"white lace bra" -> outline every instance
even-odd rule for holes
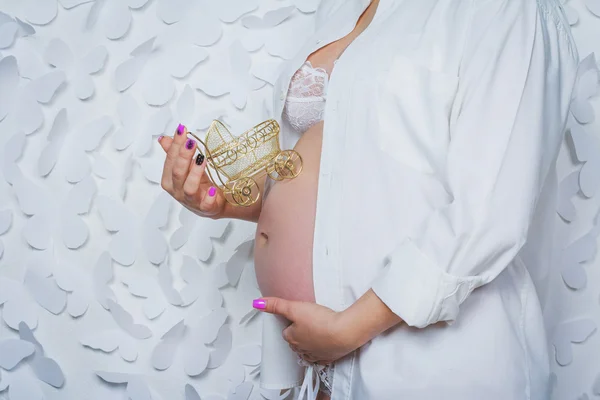
[[[329,77],[325,69],[320,67],[313,67],[310,61],[306,60],[296,72],[291,79],[285,104],[283,111],[283,117],[288,121],[292,128],[299,133],[303,133],[315,124],[323,119]],[[335,59],[334,66],[337,61]]]

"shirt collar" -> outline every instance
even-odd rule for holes
[[[356,23],[356,22],[364,10],[368,7],[372,0],[322,0],[322,1],[317,12],[316,21],[316,26],[317,30],[322,28],[328,24],[332,24],[332,16],[337,20],[337,18],[341,18],[341,20]]]

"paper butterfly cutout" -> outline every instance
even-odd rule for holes
[[[555,348],[555,355],[557,363],[562,366],[568,365],[572,362],[573,356],[571,345],[571,343],[581,343],[587,340],[597,329],[595,323],[590,319],[578,319],[571,321],[565,322],[557,326],[553,338],[553,344]]]
[[[160,397],[155,393],[151,389],[144,377],[136,374],[131,374],[103,371],[96,371],[96,375],[106,382],[114,384],[126,384],[126,392],[129,400],[160,400]]]
[[[15,129],[22,131],[27,135],[31,134],[39,129],[43,124],[44,116],[41,104],[47,104],[52,101],[59,88],[66,80],[66,75],[61,71],[52,71],[30,81],[23,83],[19,75],[16,58],[12,55],[0,59],[0,85],[3,89],[0,93],[0,122],[10,115]]]
[[[9,370],[14,368],[21,363],[27,364],[39,381],[46,383],[56,388],[61,388],[64,384],[65,380],[64,375],[59,365],[51,358],[45,356],[43,347],[36,339],[26,323],[22,322],[19,325],[19,333],[20,339],[12,339],[0,341],[0,367]],[[0,387],[0,392],[8,387],[8,394],[11,400],[24,400],[43,399],[43,393],[37,381],[30,375],[25,373],[25,371],[20,370],[6,382],[2,381],[2,387]]]
[[[14,18],[4,13],[0,12],[0,49],[9,48],[15,43],[18,38],[33,35],[35,34],[35,29],[30,25],[22,21],[18,18]]]
[[[250,73],[252,61],[250,56],[241,44],[239,40],[235,40],[230,46],[229,51],[229,62],[226,67],[222,67],[217,70],[203,76],[194,86],[197,89],[212,97],[218,97],[229,93],[232,102],[235,107],[240,110],[245,108],[250,92],[258,90],[265,86],[265,82],[254,77]]]
[[[98,20],[101,21],[99,26],[103,27],[106,37],[113,40],[122,38],[130,30],[132,19],[132,10],[141,9],[149,0],[96,0],[89,13],[87,18],[86,25],[88,29],[94,28]]]
[[[86,100],[93,96],[95,91],[94,84],[91,75],[96,74],[104,68],[108,54],[105,46],[99,45],[90,50],[87,55],[80,59],[76,59],[67,44],[62,40],[58,38],[54,38],[47,46],[44,56],[46,62],[54,67],[65,72],[68,80],[73,84],[77,97],[81,100]]]

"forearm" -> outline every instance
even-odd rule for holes
[[[403,321],[399,316],[393,313],[374,292],[370,289],[352,305],[341,313],[340,318],[340,324],[341,334],[345,335],[354,345],[356,349],[385,331]]]

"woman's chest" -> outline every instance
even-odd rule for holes
[[[352,40],[341,54],[329,78],[327,101],[324,117],[327,127],[325,134],[335,135],[338,140],[351,141],[354,145],[373,146],[407,166],[429,174],[438,171],[449,140],[451,113],[458,86],[458,71],[468,13],[461,9],[462,2],[424,0],[419,6],[413,4],[399,7],[388,6],[384,15],[377,16],[364,31]],[[287,92],[288,79],[311,54],[318,54],[317,44],[321,39],[310,39],[304,52],[300,52],[296,60],[289,61],[276,86],[274,110],[279,111]],[[334,45],[338,35],[343,41],[345,31],[335,35],[325,32],[321,36],[328,38],[320,50],[325,50],[328,41]],[[278,101],[277,90],[281,93]]]
[[[458,72],[461,52],[460,27],[447,32],[439,27],[432,27],[419,31],[408,31],[390,21],[376,26],[354,42],[341,57],[331,78],[328,90],[328,100],[332,103],[325,113],[324,119],[330,122],[331,134],[336,136],[336,142],[345,141],[352,144],[344,146],[346,155],[351,158],[360,156],[358,149],[372,148],[375,152],[405,166],[426,174],[443,175],[446,155],[450,141],[455,100],[457,96],[459,79]]]
[[[391,72],[391,66],[395,57],[401,57],[432,71],[457,75],[464,37],[470,16],[469,0],[423,0],[416,2],[405,0],[380,0],[378,7],[370,12],[368,8],[359,18],[365,18],[364,22],[356,21],[341,10],[330,16],[330,21],[318,29],[307,41],[294,58],[283,64],[279,78],[275,84],[275,98],[283,101],[291,78],[305,61],[310,60],[314,66],[325,66],[328,71],[332,73],[333,61],[339,58],[340,68],[363,79],[367,76],[380,79]],[[348,0],[349,4],[358,0]]]

